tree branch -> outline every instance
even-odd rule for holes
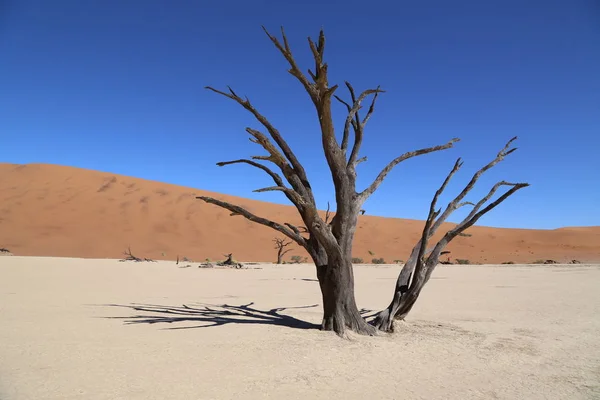
[[[353,104],[350,108],[350,105],[337,96],[335,96],[336,99],[346,105],[348,112],[345,122],[341,147],[344,152],[346,152],[348,147],[350,129],[351,125],[357,135],[362,129],[363,124],[360,119],[358,112],[362,106],[362,101],[368,96],[375,93],[374,100],[381,91],[379,88],[366,90],[360,94],[358,98],[355,97],[354,90],[350,83],[346,81],[346,85],[351,93]],[[370,106],[368,117],[372,114],[374,106],[372,102],[371,108]]]
[[[267,130],[272,138],[279,147],[287,159],[291,164],[294,170],[298,175],[302,181],[307,181],[305,170],[287,143],[276,128],[260,113],[256,109],[251,103],[247,97],[243,99],[239,96],[228,86],[229,93],[224,92],[213,88],[209,86],[205,88],[233,100],[254,115],[254,116]]]
[[[530,185],[527,183],[514,183],[498,182],[490,192],[490,193],[502,185],[508,185],[513,187],[480,211],[471,216],[466,218],[454,228],[446,233],[442,239],[438,242],[426,261],[427,267],[424,271],[423,275],[424,275],[423,279],[427,281],[431,275],[437,264],[442,251],[455,237],[462,234],[467,229],[472,226],[484,215],[500,204],[517,191]]]
[[[314,206],[315,204],[310,185],[308,181],[301,178],[295,169],[290,166],[287,161],[274,145],[271,142],[266,135],[252,128],[246,128],[246,131],[253,137],[249,139],[254,143],[260,144],[269,154],[268,156],[253,156],[252,159],[257,160],[263,160],[272,162],[279,167],[295,192],[299,194],[303,201]],[[294,201],[290,198],[293,203],[298,206]]]
[[[283,40],[283,46],[277,38],[270,34],[266,28],[263,25],[262,28],[271,41],[288,62],[290,66],[289,73],[298,79],[298,81],[302,84],[313,100],[313,102],[316,102],[317,94],[313,84],[311,84],[305,75],[300,70],[294,58],[286,36],[283,27],[281,27],[281,32]],[[320,34],[324,34],[322,30]]]
[[[443,222],[457,209],[466,205],[471,205],[475,207],[472,211],[470,215],[472,215],[478,211],[480,207],[492,197],[497,188],[482,200],[484,202],[478,202],[479,206],[471,202],[461,202],[468,193],[472,190],[479,179],[486,171],[490,169],[503,160],[508,155],[515,151],[516,148],[509,149],[511,143],[515,141],[518,137],[512,137],[500,151],[495,158],[476,172],[461,192],[449,203],[444,211],[434,224],[431,230],[430,238],[436,232]],[[463,165],[461,162],[459,168]]]
[[[455,163],[452,169],[434,195],[430,204],[430,208],[422,234],[421,238],[418,244],[419,248],[417,255],[416,264],[413,276],[418,276],[424,265],[424,258],[427,251],[426,249],[429,239],[432,235],[432,227],[441,210],[436,211],[436,207],[439,196],[441,195],[447,186],[451,179],[461,167],[463,163],[459,157]]]
[[[344,127],[341,148],[345,155],[348,149],[350,133],[350,127],[353,128],[355,135],[354,145],[348,162],[348,166],[358,164],[357,159],[359,150],[362,143],[364,128],[374,111],[375,103],[379,94],[384,92],[379,86],[375,89],[369,89],[365,91],[357,98],[355,94],[354,89],[350,83],[346,81],[345,83],[350,93],[352,101],[352,106],[338,96],[334,96],[337,100],[346,106],[348,113]],[[362,101],[371,94],[374,94],[372,101],[366,116],[361,122],[359,111],[362,107]]]
[[[460,234],[473,225],[484,215],[500,204],[517,191],[531,185],[528,183],[512,183],[501,181],[494,185],[487,195],[478,202],[468,216],[459,224],[454,228],[448,232],[448,241],[452,240],[455,237]],[[481,210],[479,211],[480,207],[490,199],[501,186],[510,186],[511,188],[496,200]]]
[[[369,159],[365,156],[363,157],[362,157],[356,160],[355,165],[355,167],[359,164],[363,162],[365,162]]]
[[[303,199],[298,193],[291,189],[284,186],[270,186],[272,187],[267,187],[254,190],[252,191],[257,193],[273,191],[280,191],[287,195],[288,198],[296,205],[305,207],[306,203]]]
[[[196,198],[208,203],[215,205],[228,210],[237,215],[240,215],[251,221],[271,228],[280,232],[296,242],[302,247],[306,247],[307,244],[306,239],[291,229],[281,224],[255,215],[243,208],[211,197],[203,196],[197,196]]]
[[[355,138],[351,154],[348,161],[348,165],[355,168],[358,163],[357,159],[364,135],[364,129],[367,123],[374,111],[375,104],[378,97],[379,93],[384,93],[379,86],[375,89],[373,98],[370,106],[366,116],[361,122],[357,111],[356,116],[357,121],[355,131]]]
[[[327,85],[326,80],[327,66],[323,62],[325,39],[323,30],[321,30],[319,36],[318,44],[315,44],[312,39],[308,37],[309,46],[313,55],[315,63],[315,74],[310,70],[308,71],[311,76],[313,80],[317,85],[322,87]]]
[[[218,162],[216,165],[221,167],[223,166],[241,163],[244,163],[260,169],[267,173],[267,174],[271,176],[275,183],[279,186],[284,186],[284,182],[280,175],[279,175],[264,165],[254,161],[246,159],[237,159],[239,160],[226,161],[222,162]]]
[[[253,166],[262,170],[272,177],[277,186],[256,190],[253,192],[264,192],[274,190],[281,190],[291,202],[298,207],[306,205],[306,203],[302,195],[291,189],[285,186],[282,177],[264,165],[254,161],[245,159],[236,160],[216,163],[219,166],[223,166],[240,163],[244,163]],[[260,156],[255,156],[256,158],[260,158]],[[271,160],[271,157],[266,157],[270,160]],[[282,166],[283,169],[287,164]]]
[[[433,224],[428,223],[432,215],[431,213],[435,206],[439,197],[445,189],[450,180],[462,166],[463,162],[459,158],[441,186],[435,194],[432,200],[432,204],[426,224],[428,231],[427,236],[422,236],[420,240],[415,246],[412,251],[409,259],[405,265],[399,277],[400,284],[407,284],[407,280],[411,272],[413,277],[418,277],[424,267],[424,263],[428,263],[431,258],[434,253],[438,252],[437,258],[447,244],[455,237],[462,234],[465,229],[475,223],[475,220],[462,230],[463,225],[472,220],[482,206],[493,196],[500,186],[507,184],[506,182],[501,182],[495,185],[486,196],[476,204],[468,201],[461,202],[467,194],[471,191],[482,174],[504,159],[509,154],[517,149],[509,149],[510,144],[517,138],[512,138],[497,155],[491,162],[487,164],[475,173],[472,178],[465,187],[447,206],[442,214],[437,213]],[[470,205],[474,207],[466,218],[452,230],[447,233],[448,234],[452,231],[457,232],[447,237],[447,240],[440,244],[444,239],[422,252],[422,248],[426,248],[429,240],[452,213],[457,209],[466,205]],[[522,185],[528,185],[526,184],[508,184],[511,185]],[[427,256],[427,261],[422,260]]]
[[[441,252],[456,236],[460,235],[467,229],[475,224],[481,217],[501,203],[517,191],[530,185],[527,183],[511,183],[504,181],[496,183],[485,196],[476,203],[460,201],[472,190],[482,174],[493,167],[501,161],[508,155],[514,152],[517,148],[510,148],[510,144],[518,138],[513,136],[500,151],[494,159],[476,172],[465,187],[448,205],[441,216],[439,216],[431,228],[427,240],[432,236],[446,219],[458,208],[465,205],[472,205],[473,209],[463,220],[452,229],[448,231],[436,245],[428,257],[428,264],[436,264]],[[501,186],[510,186],[511,188],[496,200],[482,209],[481,208],[491,199]],[[446,179],[445,184],[440,188],[443,192],[446,183],[457,170],[463,165],[459,158],[456,163],[452,171]],[[437,191],[434,199],[440,194]]]
[[[296,234],[301,235],[301,233],[309,233],[307,228],[303,226],[299,227],[296,227],[296,226],[289,223],[285,223],[283,224],[293,230]]]
[[[377,321],[379,328],[390,329],[391,325],[389,318],[404,319],[410,311],[423,287],[430,278],[437,265],[445,247],[457,236],[464,235],[464,231],[475,224],[482,216],[493,209],[517,191],[530,185],[526,183],[510,183],[503,181],[499,182],[492,187],[488,194],[475,204],[468,202],[461,202],[465,195],[471,190],[483,172],[491,168],[505,157],[516,150],[508,147],[516,138],[512,138],[498,154],[494,160],[475,173],[472,179],[458,196],[450,202],[443,214],[439,216],[440,210],[435,211],[437,200],[454,174],[460,169],[462,162],[458,158],[453,168],[433,197],[424,229],[421,238],[412,251],[398,278],[393,300],[389,307],[378,315]],[[473,205],[473,210],[458,224],[444,235],[431,250],[426,250],[428,240],[451,213],[458,208],[468,204]],[[501,186],[510,186],[511,188],[497,199],[482,209],[483,205],[488,202]],[[408,287],[408,291],[402,289]]]
[[[327,208],[324,222],[326,223],[324,224],[328,224],[330,216],[330,204],[328,201],[327,206]]]
[[[358,196],[363,203],[370,195],[372,195],[381,184],[385,178],[394,167],[401,162],[411,158],[433,152],[452,148],[455,142],[460,140],[456,138],[443,145],[440,145],[428,148],[421,149],[405,153],[391,161],[378,175],[371,185],[364,190]]]

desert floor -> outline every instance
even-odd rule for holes
[[[320,296],[312,265],[256,265],[244,270],[181,268],[173,262],[141,263],[60,258],[1,257],[0,266],[0,400],[141,399],[359,399],[600,399],[600,266],[439,266],[407,322],[399,324],[395,334],[369,338],[352,335],[348,340],[313,328],[320,320]],[[399,266],[356,266],[357,298],[360,306],[372,311],[387,306]]]

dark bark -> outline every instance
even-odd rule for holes
[[[367,323],[360,313],[356,303],[354,291],[354,279],[352,271],[352,265],[346,262],[336,264],[322,265],[317,267],[317,274],[321,290],[323,302],[323,311],[324,313],[321,326],[322,330],[333,331],[340,335],[344,335],[347,328],[356,333],[367,335],[375,335],[376,329]]]

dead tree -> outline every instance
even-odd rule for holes
[[[226,258],[226,260],[217,263],[218,266],[230,266],[239,269],[243,268],[243,264],[237,262],[233,260],[232,253],[230,253],[223,256],[227,257]]]
[[[275,238],[274,241],[275,245],[275,249],[277,249],[277,264],[282,264],[283,260],[283,256],[292,250],[291,248],[285,249],[285,248],[290,245],[294,243],[292,242],[282,238]]]
[[[131,251],[130,247],[128,247],[127,251],[124,252],[125,258],[118,260],[122,262],[128,261],[141,262],[145,261],[146,262],[154,262],[156,261],[148,258],[140,258],[133,255]]]
[[[451,148],[459,139],[453,139],[444,144],[407,152],[390,161],[381,171],[370,185],[360,191],[356,189],[357,166],[368,158],[359,156],[366,126],[374,111],[377,99],[383,91],[379,87],[366,90],[358,94],[349,82],[345,82],[351,101],[346,101],[334,94],[339,86],[328,83],[328,65],[324,62],[325,36],[321,30],[317,43],[308,37],[308,42],[314,61],[314,68],[305,75],[297,64],[283,29],[281,40],[272,35],[263,27],[268,37],[289,64],[289,73],[297,79],[309,96],[315,108],[320,126],[322,146],[335,188],[336,211],[331,221],[325,221],[319,215],[311,186],[303,166],[280,133],[247,97],[239,96],[230,86],[226,92],[209,87],[207,89],[233,100],[255,117],[267,133],[248,127],[246,131],[252,142],[261,146],[268,154],[218,163],[217,165],[246,164],[261,170],[273,179],[274,185],[260,189],[254,192],[281,191],[297,209],[306,229],[287,223],[279,223],[254,214],[239,206],[206,196],[196,197],[205,202],[227,209],[233,214],[278,231],[292,240],[307,251],[315,263],[323,301],[323,318],[321,326],[322,330],[332,330],[342,336],[347,329],[362,334],[373,335],[378,330],[390,331],[394,318],[403,318],[410,309],[434,268],[443,249],[453,238],[472,225],[482,216],[526,184],[499,183],[486,197],[476,204],[461,202],[481,174],[514,150],[502,150],[497,161],[479,171],[470,183],[442,214],[436,210],[437,198],[451,177],[460,168],[461,162],[457,162],[452,171],[434,197],[422,237],[401,273],[391,306],[380,314],[374,324],[367,323],[356,306],[352,260],[352,246],[359,214],[365,201],[375,192],[392,169],[402,162],[415,157]],[[446,234],[426,257],[425,251],[428,240],[447,217],[457,208],[467,204],[473,205],[473,210],[467,219]],[[347,112],[340,142],[335,135],[331,100],[335,98],[344,106]],[[488,206],[482,206],[500,186],[511,186],[510,190]],[[361,115],[362,103],[368,98],[372,99],[366,113]],[[267,161],[273,164],[283,176],[268,166],[258,161]],[[415,278],[409,283],[408,279],[414,274]]]
[[[222,265],[233,265],[234,263],[232,256],[232,253],[230,253],[223,256],[227,257],[225,258],[227,259],[220,263]]]

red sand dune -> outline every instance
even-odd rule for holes
[[[16,255],[25,255],[100,258],[119,258],[129,245],[135,255],[158,259],[175,259],[177,255],[198,261],[206,259],[221,259],[225,253],[233,252],[236,259],[247,261],[272,261],[275,257],[272,240],[279,234],[271,229],[250,222],[241,217],[230,217],[229,212],[195,199],[196,195],[204,194],[237,203],[260,215],[283,222],[300,223],[293,207],[233,197],[174,185],[83,169],[45,164],[0,164],[0,247],[6,247]],[[449,247],[451,257],[468,259],[473,262],[494,263],[509,261],[525,263],[540,259],[553,259],[563,263],[574,258],[584,262],[600,262],[600,227],[568,228],[552,230],[503,229],[475,226],[468,231],[473,237],[455,239]],[[382,256],[387,262],[406,259],[422,228],[422,221],[362,216],[357,230],[354,255],[367,261]],[[296,248],[286,256],[305,255],[303,250]]]

